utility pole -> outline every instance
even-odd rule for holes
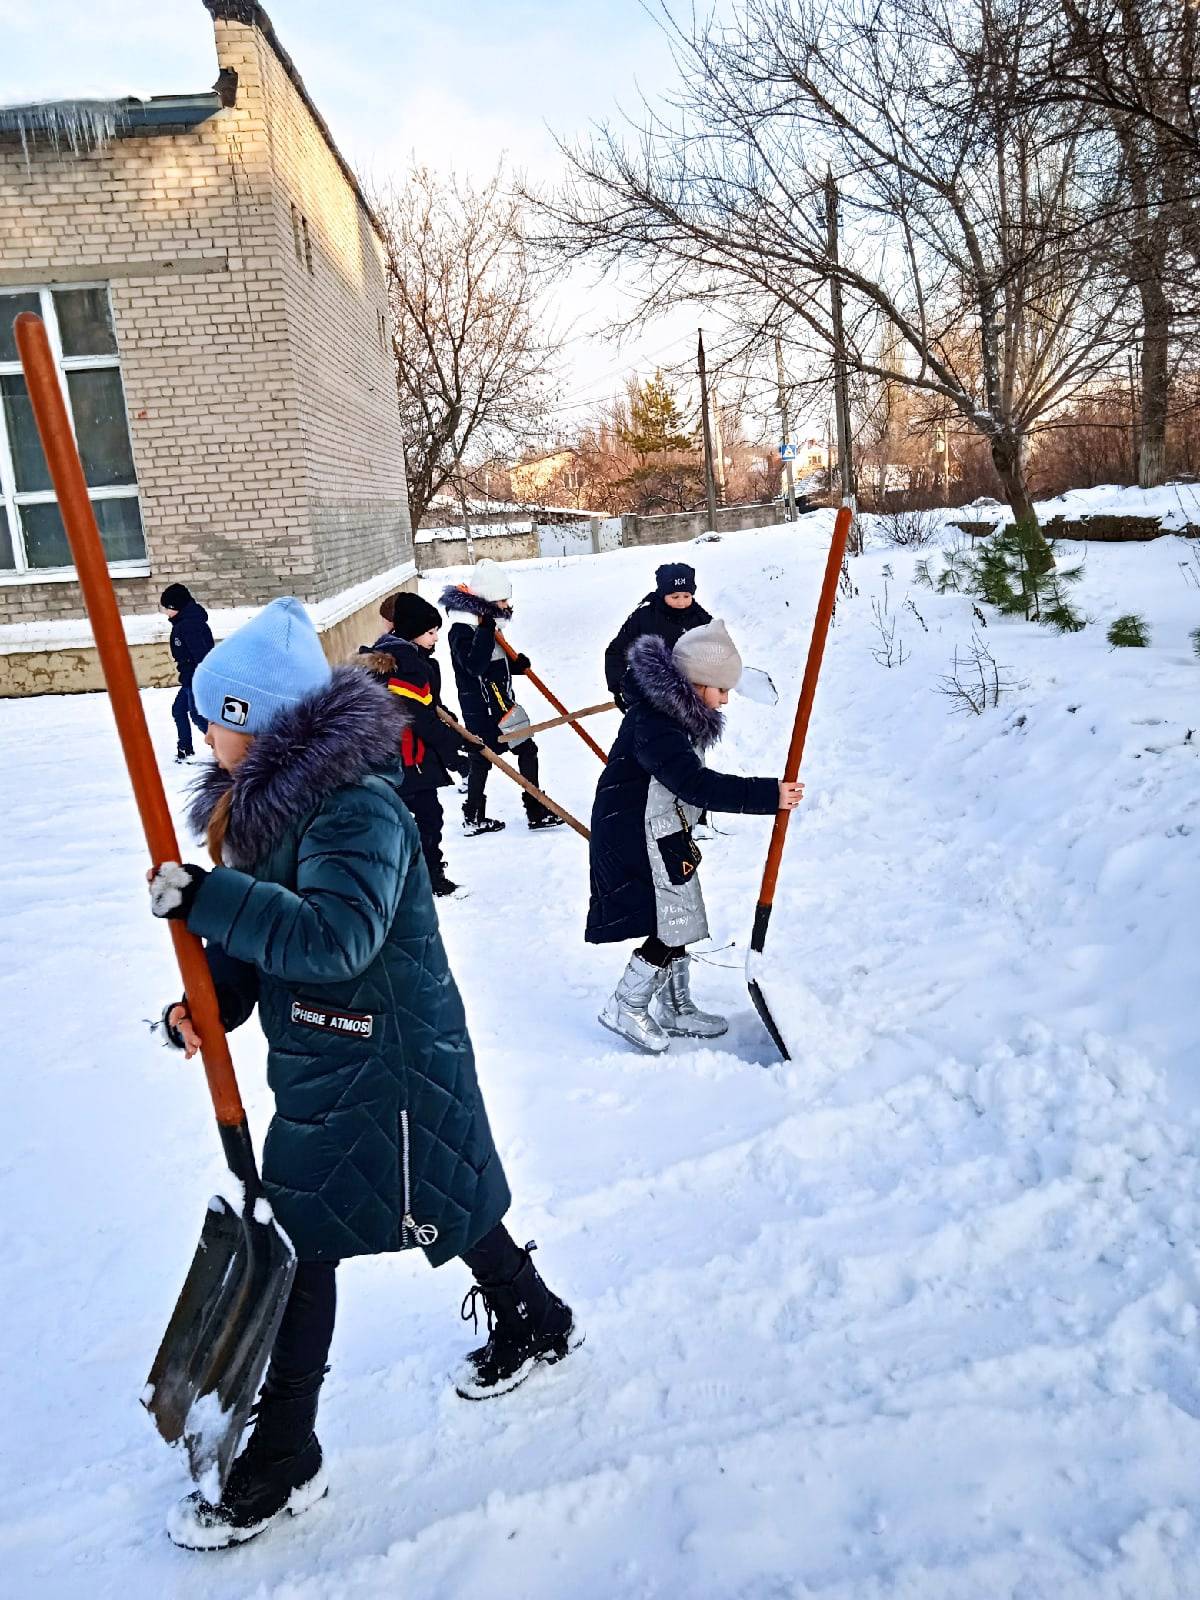
[[[827,254],[832,270],[830,274],[831,318],[834,341],[834,368],[835,410],[842,503],[856,513],[856,498],[845,349],[841,284],[836,270],[839,263],[838,190],[831,171],[827,171],[825,187],[827,242]],[[851,531],[850,547],[854,553],[861,553],[860,535],[856,516]]]
[[[777,333],[775,339],[778,391],[778,402],[780,414],[781,443],[784,447],[790,444],[789,424],[786,387],[781,334]],[[786,491],[785,497],[786,519],[789,523],[795,521],[797,516],[795,493],[793,464],[791,459],[785,459]]]
[[[713,454],[717,501],[720,506],[725,506],[727,497],[726,470],[723,435],[716,380],[711,387],[711,411],[714,446]]]
[[[704,455],[704,467],[709,531],[715,532],[717,527],[716,508],[716,496],[713,465],[713,455],[708,392],[703,337],[701,329],[698,336],[698,366],[700,389]]]

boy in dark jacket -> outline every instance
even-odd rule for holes
[[[447,876],[442,852],[443,814],[438,790],[451,784],[451,772],[467,773],[468,753],[459,737],[440,720],[441,672],[433,653],[442,623],[440,611],[415,593],[401,592],[384,601],[379,612],[391,628],[371,646],[360,649],[361,664],[384,682],[391,693],[399,698],[410,719],[402,736],[400,753],[405,776],[401,796],[416,821],[435,896],[452,895],[458,886]]]
[[[344,1258],[422,1248],[435,1268],[459,1256],[476,1279],[467,1304],[483,1300],[490,1338],[466,1358],[455,1385],[465,1399],[506,1394],[541,1367],[564,1359],[583,1338],[569,1307],[551,1292],[502,1224],[511,1196],[488,1123],[461,999],[447,961],[412,816],[400,799],[399,701],[356,665],[330,670],[314,628],[298,600],[277,599],[213,651],[196,675],[196,695],[215,759],[196,791],[191,824],[207,841],[211,866],[166,862],[151,873],[151,909],[205,938],[223,1019],[233,1028],[257,1012],[269,1046],[267,1073],[276,1108],[261,1155],[264,1193],[299,1259],[258,1403],[254,1429],[214,1506],[197,1489],[173,1509],[167,1524],[172,1540],[191,1549],[214,1549],[249,1540],[286,1513],[302,1513],[327,1491],[322,1452],[314,1428],[335,1320],[337,1267]],[[172,1042],[192,1057],[200,1044],[185,998],[163,1016]],[[331,1015],[361,1024],[353,1034],[330,1026]]]
[[[208,625],[207,612],[195,600],[185,585],[178,583],[167,586],[160,598],[160,604],[171,620],[170,650],[178,671],[180,688],[171,708],[177,731],[176,762],[188,761],[194,753],[190,722],[204,735],[208,723],[197,711],[192,690],[192,681],[196,669],[215,644]]]
[[[455,616],[448,635],[464,726],[494,752],[507,757],[515,752],[519,771],[530,783],[539,784],[538,748],[532,737],[515,744],[503,744],[501,737],[512,724],[516,702],[511,676],[528,671],[529,658],[521,654],[511,661],[496,638],[496,629],[512,617],[511,583],[498,563],[484,559],[473,568],[469,584],[446,587],[439,600],[443,608]],[[506,824],[485,815],[485,787],[490,766],[480,750],[472,747],[468,769],[464,824],[468,836],[502,830]],[[529,828],[540,829],[561,825],[562,819],[526,792],[522,792]]]
[[[650,634],[661,638],[670,651],[686,631],[711,623],[712,619],[709,613],[695,601],[696,577],[694,569],[685,563],[665,563],[656,570],[656,589],[639,603],[606,649],[604,660],[606,683],[619,708],[626,709],[622,685],[630,648],[637,639]]]

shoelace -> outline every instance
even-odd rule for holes
[[[487,1290],[484,1286],[476,1284],[469,1290],[464,1298],[460,1312],[461,1320],[472,1322],[473,1330],[477,1335],[479,1318],[478,1301],[482,1299],[485,1310],[486,1327],[489,1338],[494,1330],[496,1321],[495,1312]]]

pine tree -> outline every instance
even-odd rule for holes
[[[1118,616],[1107,630],[1107,640],[1112,648],[1146,648],[1150,641],[1149,627],[1144,618],[1131,613]]]
[[[1191,631],[1189,636],[1196,656],[1200,659],[1200,628]]]
[[[658,370],[653,378],[637,385],[630,396],[630,416],[628,425],[621,428],[620,435],[623,442],[636,453],[644,465],[648,457],[666,452],[692,451],[695,443],[683,430],[683,422],[674,393]]]
[[[1003,527],[985,541],[971,559],[974,587],[981,598],[1005,615],[1025,616],[1062,633],[1080,631],[1086,624],[1067,596],[1067,588],[1082,576],[1082,564],[1066,567],[1045,564],[1046,543],[1034,525],[1019,522]]]

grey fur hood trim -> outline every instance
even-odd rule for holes
[[[635,641],[629,650],[627,680],[631,677],[637,696],[680,724],[691,739],[703,750],[719,741],[724,728],[724,716],[720,711],[707,707],[675,661],[671,650],[663,639],[656,635],[645,635]]]
[[[232,801],[224,854],[227,865],[246,869],[262,858],[299,822],[334,791],[396,764],[396,773],[387,775],[399,785],[398,750],[407,719],[396,698],[358,666],[336,667],[328,683],[279,716],[254,741],[241,765],[230,775],[213,762],[194,784],[187,820],[198,839],[204,836],[215,805],[231,789]]]

